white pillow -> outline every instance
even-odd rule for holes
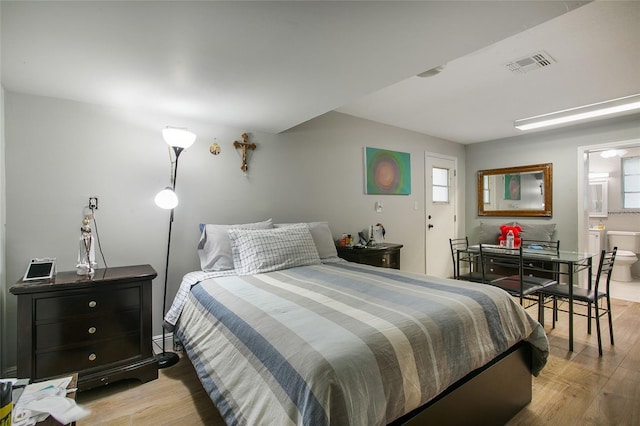
[[[307,223],[321,260],[326,259],[338,257],[335,244],[328,222],[311,222]],[[294,225],[301,225],[299,224],[274,224],[274,228],[288,227]]]
[[[284,269],[294,267],[321,263],[316,247],[307,224],[299,224],[286,227],[270,229],[242,229],[232,228],[228,229],[235,271],[239,275],[247,275]]]
[[[198,254],[202,270],[206,272],[232,270],[234,267],[230,242],[227,230],[231,228],[254,229],[268,229],[273,228],[272,218],[262,222],[243,224],[230,225],[208,224],[204,225],[198,247]]]

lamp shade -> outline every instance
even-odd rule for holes
[[[173,147],[177,147],[185,149],[191,146],[195,142],[196,136],[194,133],[188,131],[187,129],[170,127],[166,127],[162,132],[164,140],[166,141],[166,143]]]
[[[175,192],[169,187],[167,187],[156,195],[154,199],[156,205],[163,209],[171,209],[175,208],[178,204],[178,198]]]

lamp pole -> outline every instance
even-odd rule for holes
[[[167,352],[165,347],[166,345],[166,331],[163,322],[162,329],[162,352],[156,355],[156,359],[158,362],[158,367],[161,369],[170,367],[179,362],[179,356],[173,352]],[[163,301],[162,316],[166,315],[166,304],[168,280],[168,276],[170,253],[172,230],[172,226],[174,218],[174,208],[172,208],[170,213],[168,235],[164,281]],[[172,146],[176,157],[175,164],[172,175],[172,189],[175,193],[176,181],[177,177],[178,159],[180,154],[184,149],[180,147]]]

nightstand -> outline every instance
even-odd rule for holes
[[[372,247],[359,248],[347,247],[336,247],[338,256],[348,261],[375,266],[397,269],[400,269],[400,250],[404,245],[389,243],[382,243]]]
[[[78,372],[78,390],[85,390],[119,380],[134,378],[146,382],[158,378],[158,367],[152,349],[152,280],[158,275],[150,265],[131,266],[97,269],[93,277],[77,275],[76,271],[60,272],[52,280],[32,281],[28,282],[20,281],[10,288],[10,292],[18,297],[18,327],[17,348],[18,362],[17,369],[18,377],[30,377],[32,382],[71,373]]]

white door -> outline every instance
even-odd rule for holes
[[[453,275],[453,264],[451,258],[449,239],[455,237],[456,208],[455,204],[456,172],[456,158],[426,153],[425,158],[425,176],[426,242],[425,246],[426,258],[426,274],[441,277],[449,277]]]

